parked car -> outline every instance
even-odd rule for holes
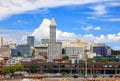
[[[73,76],[74,78],[78,78],[78,74],[74,74]]]

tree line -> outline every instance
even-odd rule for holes
[[[24,66],[22,65],[8,65],[10,66],[5,66],[2,68],[2,72],[0,72],[4,75],[9,74],[13,74],[15,72],[19,71],[23,71],[24,70]]]

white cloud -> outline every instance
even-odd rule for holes
[[[120,22],[120,18],[110,18],[106,20],[110,21],[114,22],[112,21],[116,21]]]
[[[38,41],[39,42],[41,38],[49,38],[50,34],[49,36],[50,32],[48,31],[50,31],[49,27],[50,23],[50,20],[48,19],[43,19],[42,23],[40,24],[38,28],[37,28],[33,31],[32,35],[35,36],[37,42]],[[70,32],[62,32],[62,31],[57,29],[56,32],[56,37],[58,41],[61,40],[59,41],[63,40],[61,41],[66,40],[73,41],[77,39],[75,38],[79,37],[75,34]]]
[[[88,30],[93,29],[93,26],[89,26],[85,28],[84,26],[82,29],[83,30]]]
[[[76,1],[72,0],[0,0],[0,20],[1,20],[11,15],[15,14],[19,14],[24,12],[31,11],[39,9],[54,7],[62,6],[71,5],[78,5],[78,4],[80,5],[92,3],[107,2],[109,1],[101,0],[74,0]],[[101,6],[100,8],[96,7],[98,8],[93,8],[94,10],[98,12],[98,14],[104,14],[105,12],[104,7]],[[113,0],[108,0],[111,1]],[[104,9],[99,9],[102,8]]]
[[[115,6],[120,6],[120,2],[118,1],[119,2],[115,1],[117,2],[112,2],[107,4],[107,5],[115,7],[113,6],[117,7]]]
[[[109,34],[105,36],[106,35],[95,36],[92,34],[83,35],[82,38],[87,41],[97,42],[102,43],[107,43],[105,42],[114,43],[120,43],[120,33],[116,33],[118,34]]]
[[[39,41],[40,41],[41,38],[49,38],[49,30],[50,20],[48,19],[44,19],[41,24],[40,24],[38,28],[37,28],[33,31],[32,35],[35,36],[36,40]]]
[[[106,9],[106,5],[95,5],[97,6],[89,7],[95,12],[90,13],[93,15],[98,16],[105,15],[108,11]]]
[[[89,42],[95,42],[93,41],[97,38],[92,34],[88,34],[81,36],[82,39]]]
[[[0,35],[3,36],[4,40],[4,44],[5,43],[9,42],[7,43],[14,42],[18,44],[25,44],[26,42],[27,36],[31,34],[31,31],[21,30],[11,30],[5,29],[1,29],[0,31]]]
[[[94,30],[101,30],[101,27],[97,26],[99,27],[95,27]]]
[[[89,26],[87,27],[83,27],[80,29],[88,31],[89,30],[101,30],[101,27],[97,26],[98,27]]]
[[[119,50],[120,52],[120,47],[117,46],[112,49],[116,50]]]

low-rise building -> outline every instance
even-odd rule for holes
[[[7,58],[11,57],[11,48],[10,48],[6,46],[2,47],[0,49],[0,57],[9,57]]]
[[[30,45],[19,45],[18,44],[17,49],[18,56],[24,56],[25,55],[30,56],[31,51],[31,47],[28,46]]]
[[[63,49],[65,49],[65,54],[67,57],[68,55],[70,59],[77,59],[80,54],[84,54],[84,47],[76,45],[70,45],[68,46],[67,46]]]
[[[92,46],[92,50],[94,54],[95,53],[98,55],[108,56],[111,55],[111,48],[108,46],[104,44],[95,44]]]
[[[40,55],[43,59],[47,59],[47,49],[48,51],[47,47],[35,47],[35,55],[34,53],[35,57],[39,57]]]

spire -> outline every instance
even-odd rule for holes
[[[54,18],[52,18],[50,25],[50,27],[55,26],[56,28],[56,23]]]

